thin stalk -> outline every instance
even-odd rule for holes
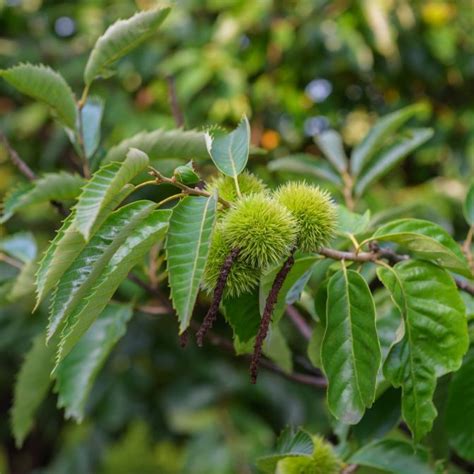
[[[291,253],[276,276],[271,289],[267,298],[260,325],[259,330],[256,337],[253,354],[250,367],[251,383],[255,384],[257,379],[258,369],[262,351],[264,341],[267,335],[273,312],[279,293],[288,274],[295,262],[294,255],[295,249],[293,249]]]

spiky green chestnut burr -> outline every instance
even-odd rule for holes
[[[214,292],[224,263],[233,248],[224,240],[222,225],[218,224],[213,235],[211,245],[203,279],[203,288],[209,293]],[[250,291],[259,284],[260,272],[254,268],[245,261],[237,257],[233,262],[228,274],[225,289],[225,293],[230,296],[237,296]]]
[[[313,453],[311,458],[305,457],[288,457],[278,462],[276,474],[338,474],[341,472],[343,465],[334,452],[332,446],[318,435],[313,437],[314,448]]]
[[[271,264],[275,264],[287,257],[296,242],[297,224],[289,211],[275,200],[265,194],[254,194],[243,198],[237,201],[235,207],[225,215],[222,222],[224,238],[232,248],[236,247],[240,248],[239,258],[245,261],[254,268],[265,269]]]
[[[237,191],[236,191],[234,179],[227,176],[221,175],[217,177],[211,178],[206,187],[207,191],[212,194],[216,189],[220,197],[229,202],[235,202],[238,198]],[[262,180],[246,170],[238,176],[238,180],[239,186],[242,196],[264,192],[266,190],[266,186]]]
[[[336,210],[329,194],[318,187],[301,182],[291,182],[280,187],[275,194],[275,199],[289,210],[298,223],[298,247],[305,252],[314,252],[327,243],[333,235],[336,227]]]

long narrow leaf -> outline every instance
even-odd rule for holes
[[[150,201],[137,201],[120,208],[111,214],[64,274],[56,288],[52,301],[47,332],[47,340],[54,336],[64,321],[91,288],[103,269],[114,253],[118,248],[132,232],[152,211],[157,205]]]
[[[68,317],[62,332],[57,354],[55,371],[58,365],[77,343],[81,337],[89,328],[108,303],[115,292],[132,268],[140,262],[152,246],[164,238],[171,212],[167,210],[155,210],[133,231],[119,248],[104,268],[93,287],[87,295]]]
[[[206,263],[210,245],[210,240],[216,216],[217,200],[215,196],[209,198],[189,196],[185,198],[174,208],[169,229],[166,248],[167,262],[172,301],[180,322],[180,329],[181,333],[188,327]]]
[[[410,154],[414,150],[431,138],[433,135],[433,130],[428,128],[414,129],[407,132],[408,136],[401,139],[377,156],[366,166],[357,179],[354,190],[357,196],[361,196],[371,184],[386,174],[402,160]]]
[[[362,417],[366,408],[371,406],[375,398],[376,379],[381,360],[380,347],[376,330],[375,315],[375,305],[369,288],[363,277],[358,273],[344,267],[329,280],[328,289],[326,327],[321,350],[321,360],[328,379],[328,407],[335,417],[349,424],[356,424]]]

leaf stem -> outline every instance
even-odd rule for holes
[[[172,185],[182,190],[184,194],[190,195],[194,195],[206,197],[212,197],[211,193],[204,190],[197,188],[199,187],[192,188],[181,183],[174,178],[175,177],[169,178],[164,176],[157,170],[151,167],[150,168],[150,174],[155,177],[155,183],[158,184],[164,183]],[[218,200],[224,207],[229,208],[231,207],[231,204],[227,201],[218,196]]]
[[[236,189],[237,194],[239,198],[242,198],[242,196],[238,180],[238,176],[237,175],[233,175],[235,176],[233,177]]]
[[[18,269],[22,269],[23,265],[20,261],[9,256],[3,253],[0,253],[0,261],[2,261],[11,266]]]

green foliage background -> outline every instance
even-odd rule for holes
[[[431,110],[424,122],[436,130],[432,139],[367,194],[364,203],[376,212],[400,206],[404,215],[430,219],[446,227],[460,241],[468,231],[460,210],[469,178],[474,175],[474,111],[469,100],[474,77],[472,7],[469,1],[355,1],[179,0],[158,34],[120,62],[114,79],[96,82],[93,92],[106,100],[100,155],[124,138],[140,131],[174,126],[169,100],[169,77],[173,77],[187,129],[211,124],[235,126],[244,112],[251,117],[252,143],[270,152],[252,157],[249,167],[274,185],[288,176],[269,172],[268,163],[295,152],[320,153],[311,135],[328,126],[341,131],[348,149],[358,143],[378,116],[418,101],[425,102]],[[52,394],[41,410],[36,428],[20,452],[14,449],[7,422],[15,374],[27,348],[46,317],[47,305],[32,317],[33,297],[29,295],[19,303],[0,308],[0,472],[20,473],[149,472],[176,473],[248,473],[256,457],[266,453],[285,424],[304,425],[309,431],[329,434],[335,430],[324,404],[324,394],[262,371],[258,386],[249,386],[246,365],[214,348],[179,350],[176,321],[168,316],[137,313],[95,384],[82,426],[63,420]],[[76,91],[81,90],[82,74],[90,47],[111,22],[153,4],[148,1],[95,1],[59,2],[35,0],[0,0],[0,65],[2,69],[22,61],[48,64],[62,73]],[[0,86],[0,129],[36,173],[78,168],[67,135],[50,119],[46,106],[28,100],[1,81]],[[57,214],[47,205],[28,210],[8,223],[8,233],[23,230],[33,231],[43,249],[57,223]],[[23,180],[0,147],[0,195]],[[120,288],[123,300],[145,296],[130,282]],[[298,347],[300,337],[288,326],[289,339]],[[7,278],[8,268],[0,262],[1,278]],[[147,197],[158,200],[157,191]]]

